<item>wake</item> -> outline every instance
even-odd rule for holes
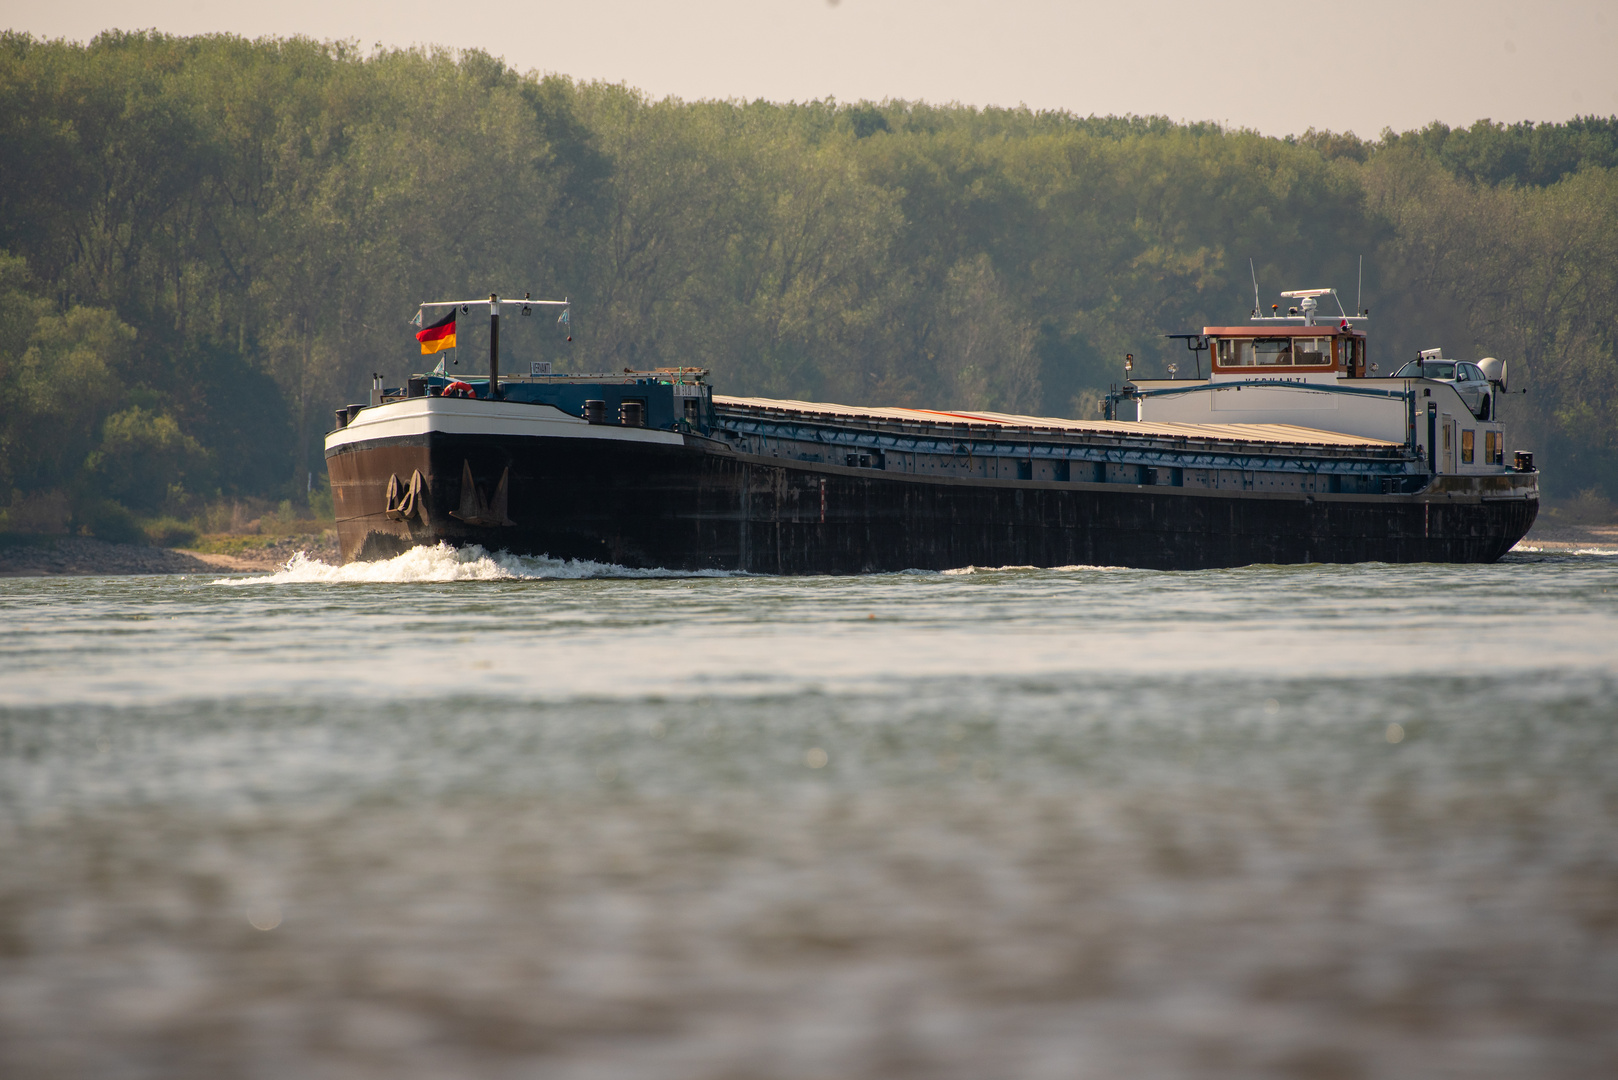
[[[465,581],[572,580],[603,578],[707,578],[744,576],[737,572],[720,570],[684,571],[633,568],[587,560],[561,560],[543,556],[522,556],[503,551],[491,552],[477,544],[459,547],[443,543],[431,547],[419,546],[389,560],[333,565],[297,552],[280,571],[265,575],[217,579],[216,584],[236,586],[298,584],[366,584],[439,583]]]

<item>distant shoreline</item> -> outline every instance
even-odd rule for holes
[[[141,545],[111,543],[87,537],[40,537],[0,546],[0,577],[76,576],[272,572],[281,568],[294,554],[303,551],[308,557],[334,563],[340,559],[334,533],[323,536],[289,537],[234,554],[215,553]]]
[[[27,543],[0,546],[0,577],[21,577],[272,572],[281,569],[296,552],[333,565],[341,561],[334,535],[290,537],[234,555],[128,544],[116,544],[84,537],[42,537]],[[1568,552],[1596,548],[1618,550],[1618,524],[1578,525],[1549,522],[1536,525],[1518,548]]]
[[[1518,546],[1539,549],[1545,551],[1570,551],[1587,549],[1591,547],[1618,550],[1618,523],[1596,524],[1564,524],[1541,519]]]

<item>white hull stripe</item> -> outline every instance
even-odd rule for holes
[[[517,436],[543,438],[576,438],[647,443],[679,446],[684,444],[684,436],[676,432],[611,425],[594,425],[551,406],[469,399],[424,397],[393,402],[361,410],[349,425],[328,434],[324,442],[327,451],[348,445],[437,433],[463,435]]]

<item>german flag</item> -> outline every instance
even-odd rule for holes
[[[421,344],[422,355],[432,354],[456,346],[456,310],[451,308],[450,313],[442,319],[427,326],[414,335]]]

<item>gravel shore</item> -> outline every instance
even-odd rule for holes
[[[1521,545],[1549,551],[1566,550],[1580,550],[1592,548],[1618,550],[1618,523],[1596,524],[1564,524],[1541,518],[1530,531]]]
[[[296,553],[334,565],[341,559],[334,533],[288,537],[233,555],[104,542],[86,537],[42,538],[35,542],[0,546],[0,577],[79,575],[125,575],[271,571],[281,568]],[[1550,522],[1539,522],[1522,544],[1542,550],[1576,550],[1594,547],[1618,549],[1618,524],[1575,525]]]
[[[0,546],[0,577],[83,575],[127,575],[273,571],[284,565],[296,552],[303,551],[308,557],[331,563],[340,561],[334,533],[329,535],[289,537],[236,554],[207,553],[141,545],[117,544],[85,537],[51,537]]]

